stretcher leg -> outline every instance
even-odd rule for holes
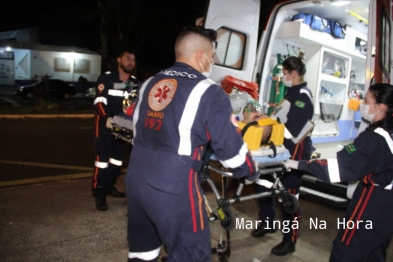
[[[205,204],[210,213],[209,220],[212,221],[219,220],[221,224],[219,237],[211,232],[211,237],[217,241],[217,246],[211,248],[212,254],[217,254],[220,262],[227,262],[230,256],[230,230],[234,228],[235,222],[235,214],[230,210],[229,206],[229,202],[225,201],[225,199],[228,199],[228,177],[222,177],[222,192],[223,198],[219,198],[217,201],[218,205],[217,214],[213,212],[206,197],[204,196],[205,200]],[[210,177],[205,175],[204,178],[210,185],[214,185],[214,193],[217,199],[219,195],[218,191]],[[208,172],[208,170],[205,171]]]
[[[220,235],[218,236],[211,233],[212,238],[218,241],[217,246],[212,249],[212,254],[217,254],[220,262],[224,261],[228,261],[231,252],[230,247],[230,230],[235,227],[236,215],[230,208],[230,204],[274,195],[278,195],[282,200],[283,210],[288,213],[292,214],[298,210],[299,206],[297,198],[286,190],[281,182],[281,178],[284,174],[286,169],[284,165],[278,164],[274,166],[270,166],[266,168],[263,167],[259,170],[261,177],[255,182],[270,189],[268,192],[256,193],[250,195],[242,196],[242,191],[244,187],[244,183],[239,183],[237,188],[233,197],[229,197],[228,186],[228,181],[232,174],[224,169],[216,167],[216,165],[209,165],[204,169],[203,180],[209,183],[218,205],[217,214],[213,212],[206,198],[205,201],[209,211],[208,212],[214,218],[209,220],[211,221],[220,220]],[[210,170],[221,175],[222,177],[222,193],[221,196],[214,182],[210,177]],[[273,177],[273,182],[263,179],[263,175],[269,175]]]

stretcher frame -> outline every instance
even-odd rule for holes
[[[230,205],[236,203],[266,197],[270,197],[275,195],[279,195],[282,201],[283,210],[288,213],[293,213],[297,211],[300,206],[296,197],[285,189],[280,180],[286,171],[285,165],[281,163],[272,163],[258,164],[260,177],[254,182],[263,186],[271,185],[269,192],[256,193],[242,196],[242,192],[245,186],[244,180],[240,180],[233,196],[229,198],[229,189],[228,191],[229,178],[234,175],[226,169],[220,166],[218,161],[214,161],[210,160],[208,164],[204,167],[203,180],[207,182],[212,190],[218,205],[217,212],[214,212],[210,206],[208,201],[205,196],[206,209],[208,214],[209,221],[219,221],[221,226],[220,234],[218,237],[211,233],[212,238],[214,238],[218,241],[217,246],[212,248],[212,254],[217,254],[220,262],[227,262],[231,254],[230,237],[230,232],[235,226],[236,214],[230,209]],[[222,192],[220,194],[214,182],[210,176],[210,170],[222,176]],[[269,175],[273,178],[273,182],[266,183],[267,180],[263,179],[263,175]]]
[[[202,170],[202,180],[208,183],[214,195],[218,205],[217,212],[213,211],[205,195],[204,194],[205,205],[209,221],[219,221],[221,228],[219,237],[211,233],[211,237],[218,241],[217,245],[211,249],[212,254],[217,254],[220,262],[227,262],[231,254],[230,237],[230,232],[235,226],[236,215],[230,208],[230,204],[266,197],[270,197],[276,195],[280,196],[282,203],[281,203],[284,211],[291,214],[297,211],[300,206],[296,197],[285,189],[281,182],[282,177],[286,171],[286,167],[282,162],[262,163],[258,163],[259,173],[259,178],[254,182],[260,185],[270,188],[268,192],[256,193],[249,195],[241,195],[245,186],[244,179],[241,179],[233,196],[229,197],[229,178],[234,176],[229,170],[221,166],[220,161],[210,159],[204,166]],[[116,139],[120,139],[132,144],[133,135],[131,130],[124,127],[113,125],[112,130],[112,134]],[[214,172],[222,176],[222,192],[220,193],[210,175],[210,171]],[[265,175],[271,175],[273,182],[269,182],[261,177]],[[159,256],[162,262],[168,261],[165,256]]]

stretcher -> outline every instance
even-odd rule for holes
[[[128,143],[132,144],[133,134],[132,130],[129,129],[125,127],[122,127],[118,125],[114,124],[112,127],[111,132],[113,136],[117,139],[120,139]]]
[[[208,183],[213,193],[218,206],[217,210],[213,211],[206,197],[204,196],[206,209],[210,221],[219,221],[221,230],[220,236],[212,235],[218,242],[217,246],[212,248],[212,254],[217,254],[220,262],[227,262],[230,255],[230,231],[235,228],[236,218],[236,214],[231,210],[230,205],[236,203],[266,197],[277,195],[280,197],[283,210],[288,213],[293,213],[297,211],[299,207],[298,199],[286,190],[282,184],[281,179],[286,170],[284,162],[290,158],[290,152],[282,145],[272,147],[270,146],[262,146],[257,150],[251,151],[253,159],[258,165],[260,177],[254,182],[269,189],[267,192],[242,195],[245,184],[244,180],[240,180],[233,196],[229,196],[229,187],[228,189],[229,179],[234,176],[230,171],[222,166],[217,158],[213,155],[206,162],[201,170],[202,174],[202,181]],[[122,139],[128,143],[132,143],[132,131],[126,128],[114,125],[112,129],[112,133],[116,139]],[[222,189],[220,194],[215,183],[211,177],[212,173],[221,175]],[[161,261],[166,261],[166,257],[161,257]]]
[[[230,205],[236,203],[266,197],[277,195],[280,197],[282,206],[284,211],[291,214],[297,211],[299,207],[298,199],[292,194],[286,191],[280,180],[284,174],[286,170],[284,162],[290,158],[289,151],[283,146],[279,146],[276,151],[276,155],[274,157],[274,150],[268,147],[262,148],[256,152],[251,151],[254,161],[258,163],[260,177],[254,182],[271,190],[261,193],[255,193],[247,195],[241,195],[245,186],[244,180],[240,180],[233,196],[229,196],[229,180],[233,175],[230,171],[224,168],[214,156],[211,157],[209,163],[203,168],[203,181],[207,182],[212,190],[218,206],[217,211],[213,211],[205,197],[205,200],[207,213],[210,221],[219,221],[221,228],[220,235],[213,237],[218,241],[216,246],[212,248],[212,253],[217,254],[220,262],[228,261],[231,252],[230,245],[230,231],[235,228],[236,220],[236,214],[230,209]],[[211,177],[211,172],[221,175],[222,189],[220,193],[215,183]]]

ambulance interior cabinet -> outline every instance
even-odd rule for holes
[[[307,50],[306,57],[306,68],[318,68],[318,74],[313,74],[305,75],[305,79],[313,93],[314,99],[314,121],[315,127],[312,136],[333,136],[338,135],[339,129],[337,121],[339,120],[346,102],[346,98],[348,90],[351,64],[351,57],[345,55],[325,47],[321,46],[310,46]]]

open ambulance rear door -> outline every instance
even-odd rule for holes
[[[251,81],[253,71],[255,62],[257,46],[260,4],[260,0],[210,0],[207,13],[204,23],[204,27],[214,29],[218,32],[215,63],[210,78],[218,83],[227,75],[248,81]]]
[[[368,54],[368,58],[369,78],[376,83],[391,83],[391,45],[392,35],[391,31],[392,15],[392,2],[387,0],[370,0],[369,33],[369,43],[368,47],[371,52]]]

